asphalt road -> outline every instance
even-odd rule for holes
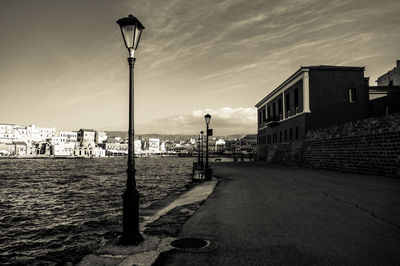
[[[210,240],[212,244],[202,249],[177,249],[161,254],[155,265],[400,265],[400,180],[384,177],[348,174],[338,172],[279,166],[270,166],[248,163],[217,163],[213,165],[214,173],[221,181],[213,193],[186,223],[179,234],[181,238],[192,237]]]

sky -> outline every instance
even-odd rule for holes
[[[331,65],[366,66],[365,76],[370,76],[370,85],[375,85],[376,78],[392,69],[400,57],[400,0],[307,0],[285,1],[255,0],[92,0],[0,0],[0,123],[33,124],[67,130],[90,128],[101,130],[128,130],[128,112],[129,76],[127,59],[128,55],[116,20],[131,14],[136,15],[145,26],[136,56],[135,75],[135,133],[196,134],[205,128],[204,115],[209,112],[212,116],[210,125],[216,135],[244,133],[256,133],[256,108],[253,106],[303,65]]]

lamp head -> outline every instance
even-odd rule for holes
[[[116,22],[119,24],[126,48],[128,49],[130,57],[134,58],[134,52],[138,47],[142,31],[145,28],[138,18],[130,14],[128,17],[121,18]]]
[[[209,125],[211,117],[211,115],[210,114],[206,114],[205,117],[206,124]]]

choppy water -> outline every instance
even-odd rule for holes
[[[122,217],[122,193],[125,187],[127,158],[117,158],[89,159],[0,159],[0,264],[52,264],[69,260],[63,257],[86,252],[90,247],[99,242],[110,227],[121,223]],[[147,206],[189,183],[193,158],[137,158],[136,163],[136,171],[137,187],[141,195],[140,201],[141,207]]]

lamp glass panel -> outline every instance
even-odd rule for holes
[[[205,117],[206,124],[208,125],[210,121],[211,117],[211,116],[207,114]]]
[[[135,34],[134,38],[135,36],[134,43],[134,49],[136,50],[138,46],[140,39],[140,35],[141,37],[142,30],[137,27],[136,27],[135,31],[136,30]]]
[[[136,26],[134,25],[124,25],[126,26],[121,26],[121,30],[124,38],[125,44],[127,48],[133,48],[134,44],[135,32]]]

